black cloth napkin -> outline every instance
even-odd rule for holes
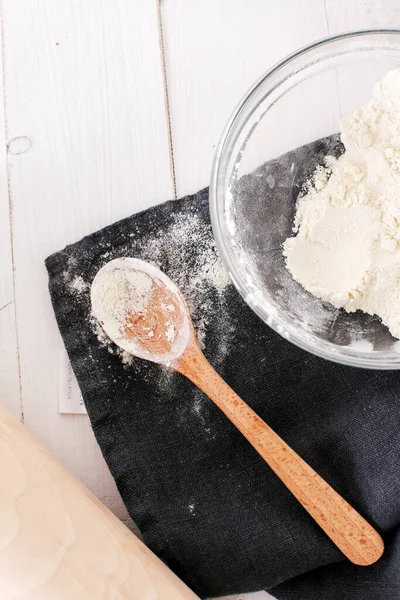
[[[391,600],[400,598],[400,505],[399,450],[400,446],[399,379],[398,372],[375,372],[333,364],[302,351],[272,331],[250,310],[229,282],[216,251],[210,225],[207,190],[157,206],[101,230],[47,258],[51,296],[57,321],[86,405],[95,435],[129,512],[140,528],[147,545],[202,598],[267,589],[280,600]],[[90,313],[89,287],[98,269],[108,261],[119,256],[138,257],[155,263],[179,285],[186,297],[206,356],[232,388],[341,494],[382,533],[387,547],[383,559],[369,568],[350,565],[225,416],[184,377],[165,368],[127,356],[106,340]],[[305,146],[263,166],[257,173],[259,188],[268,200],[273,194],[292,194],[292,180],[287,181],[288,165],[294,164],[303,181],[325,154],[342,152],[336,137]]]

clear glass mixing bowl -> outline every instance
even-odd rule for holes
[[[390,70],[400,66],[400,30],[372,30],[348,33],[322,40],[289,56],[261,77],[242,100],[226,126],[215,155],[210,191],[212,225],[219,251],[235,285],[247,303],[270,327],[295,344],[319,356],[348,365],[378,369],[400,369],[400,341],[393,338],[378,317],[370,316],[359,311],[349,314],[315,298],[294,281],[286,268],[281,247],[283,241],[291,235],[296,201],[303,184],[323,157],[316,152],[315,158],[306,151],[278,158],[303,145],[339,132],[339,121],[370,99],[373,86]]]

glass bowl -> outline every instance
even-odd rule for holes
[[[400,66],[400,30],[371,30],[348,33],[328,38],[300,50],[286,58],[261,77],[243,98],[226,126],[215,155],[210,190],[210,203],[213,230],[220,253],[234,283],[248,305],[272,328],[293,343],[321,357],[345,364],[376,369],[400,369],[400,341],[392,337],[379,318],[360,312],[349,314],[315,298],[294,281],[286,267],[281,245],[292,233],[296,202],[303,185],[326,154],[342,152],[338,135],[340,118],[349,116],[371,98],[373,86],[390,70]],[[306,145],[326,136],[334,136],[310,146]],[[305,145],[302,151],[291,151]]]

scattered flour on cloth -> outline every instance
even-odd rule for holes
[[[210,226],[194,211],[189,213],[177,214],[170,226],[159,230],[157,234],[151,236],[144,242],[137,246],[134,232],[125,245],[119,245],[117,251],[106,250],[101,257],[103,261],[99,268],[112,259],[123,256],[131,256],[145,260],[161,268],[167,255],[169,267],[167,274],[182,292],[188,305],[196,332],[200,344],[204,347],[207,335],[218,336],[218,350],[213,362],[214,366],[218,367],[224,359],[235,335],[235,329],[227,316],[225,322],[213,323],[217,306],[224,306],[227,297],[228,287],[232,285],[228,274],[217,253],[215,242],[211,234]],[[134,356],[116,346],[106,334],[91,310],[90,305],[90,282],[86,282],[80,274],[76,274],[75,268],[72,262],[70,271],[65,271],[64,276],[67,289],[74,301],[87,304],[88,310],[88,317],[92,330],[101,346],[105,347],[112,354],[118,356],[126,367],[135,369],[142,377],[146,377],[147,363],[136,361]],[[160,367],[160,384],[167,385],[173,383],[174,374],[170,369]],[[175,335],[174,326],[171,321],[167,334],[172,340]],[[173,310],[173,306],[166,306],[166,310]],[[121,306],[122,311],[127,307]]]
[[[296,281],[315,296],[349,312],[360,310],[372,315],[378,315],[394,337],[400,337],[400,87],[400,70],[388,72],[382,81],[375,86],[372,100],[356,111],[352,117],[341,122],[341,138],[347,151],[339,158],[328,157],[325,165],[317,168],[304,196],[299,200],[294,225],[295,236],[287,239],[283,246],[287,267]]]

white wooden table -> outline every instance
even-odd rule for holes
[[[125,522],[130,521],[93,437],[87,416],[64,416],[57,412],[58,356],[62,343],[53,314],[47,289],[47,277],[43,261],[47,255],[118,219],[165,200],[193,192],[207,185],[215,146],[232,109],[253,81],[276,61],[297,48],[319,38],[342,31],[382,26],[400,27],[400,4],[395,0],[183,0],[149,0],[1,0],[1,42],[0,173],[0,401],[7,405],[61,461]],[[267,593],[252,595],[252,600],[267,599]]]

